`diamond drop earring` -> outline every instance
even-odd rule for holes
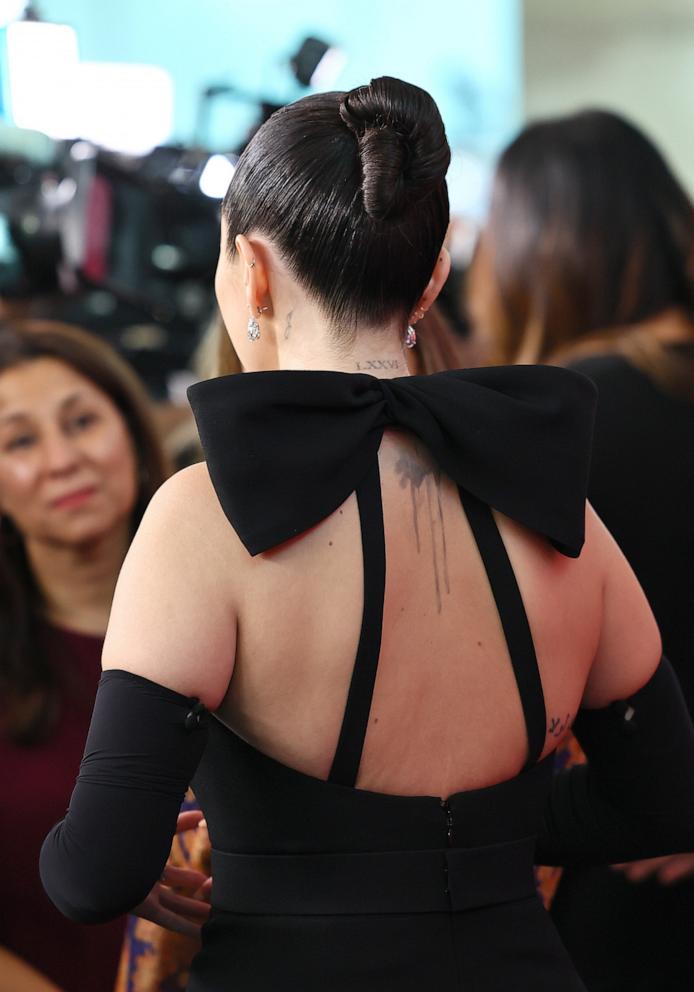
[[[251,314],[248,319],[247,330],[248,339],[251,341],[258,341],[260,338],[260,326],[256,317]]]
[[[410,349],[416,347],[417,337],[415,329],[412,325],[409,325],[407,329],[404,341],[405,347]]]

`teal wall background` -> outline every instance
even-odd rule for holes
[[[306,35],[314,34],[341,47],[349,60],[334,86],[346,89],[382,74],[399,76],[427,88],[439,103],[453,147],[470,149],[484,158],[493,155],[520,123],[522,107],[522,49],[520,0],[441,0],[428,4],[420,0],[323,0],[163,0],[37,0],[42,19],[70,24],[77,30],[82,60],[154,63],[166,69],[173,77],[175,89],[174,139],[189,143],[194,137],[198,96],[206,85],[229,82],[282,103],[304,93],[291,77],[285,61]],[[211,125],[212,147],[227,148],[243,135],[250,117],[247,106],[217,103]]]

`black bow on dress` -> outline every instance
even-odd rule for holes
[[[385,427],[405,428],[421,440],[445,474],[482,501],[549,539],[565,556],[578,557],[584,540],[584,518],[597,390],[586,377],[566,369],[543,366],[503,366],[380,380],[367,374],[313,371],[274,371],[226,376],[198,383],[188,391],[212,481],[225,514],[250,554],[261,553],[307,530],[337,509],[361,482],[375,459]]]

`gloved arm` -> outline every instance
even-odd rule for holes
[[[197,702],[143,677],[119,670],[109,670],[102,675],[80,771],[65,819],[52,828],[43,845],[40,858],[41,878],[46,892],[62,914],[79,923],[99,923],[116,917],[142,902],[162,873],[168,856],[181,802],[203,753],[207,737],[204,708]]]
[[[678,682],[669,662],[663,657],[651,679],[630,698],[600,709],[581,709],[572,729],[588,758],[588,764],[572,768],[555,776],[536,853],[537,864],[558,865],[607,864],[667,854],[694,850],[694,729]]]

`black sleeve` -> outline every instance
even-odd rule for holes
[[[167,860],[180,806],[206,744],[205,712],[201,704],[139,676],[113,669],[101,677],[81,767],[65,818],[52,829],[43,844],[40,857],[40,875],[47,894],[62,914],[79,923],[97,923],[112,919],[138,905],[145,898],[160,875]]]
[[[650,681],[628,700],[617,702],[603,709],[584,709],[578,715],[573,730],[589,761],[555,776],[536,853],[537,864],[562,865],[608,864],[680,852],[694,851],[694,730],[679,684],[667,659],[663,658]]]

